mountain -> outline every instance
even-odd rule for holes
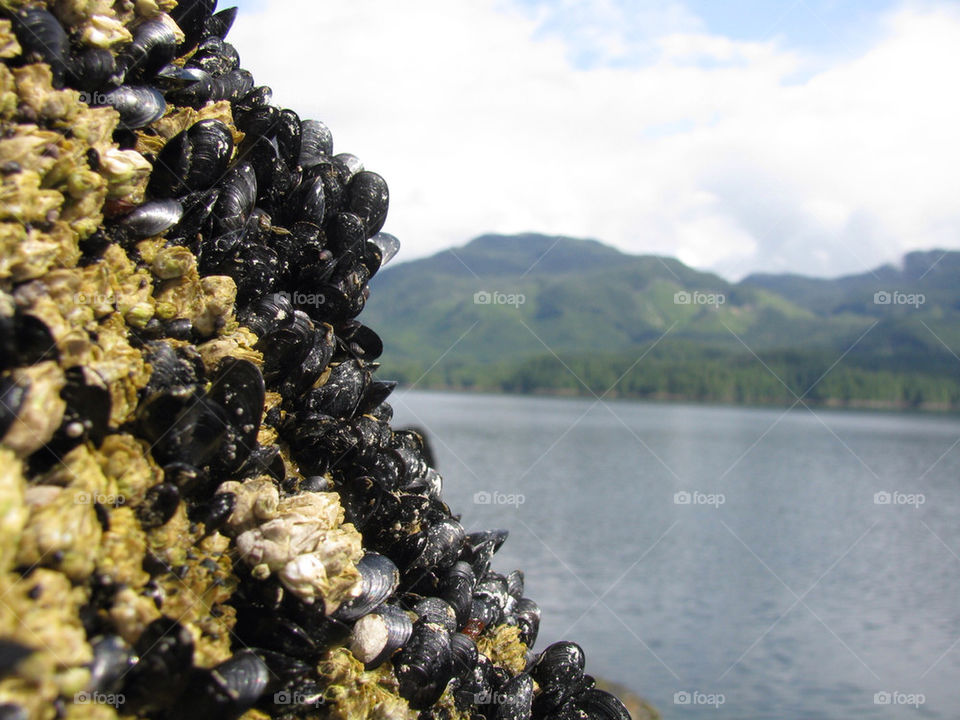
[[[737,401],[752,398],[757,387],[768,387],[783,402],[784,383],[799,395],[842,355],[843,362],[826,384],[842,397],[816,397],[817,402],[874,402],[896,406],[953,403],[952,389],[960,363],[949,348],[960,346],[960,253],[935,251],[906,255],[901,267],[885,266],[864,274],[825,280],[792,275],[752,275],[737,283],[693,269],[670,257],[630,255],[594,240],[527,234],[480,236],[464,246],[387,268],[373,279],[364,321],[382,334],[387,349],[382,373],[424,386],[535,391],[603,392],[646,351],[648,355],[615,390],[623,394]],[[939,388],[936,398],[917,398],[917,386],[930,395],[930,383]],[[841,375],[859,388],[833,387]],[[893,398],[883,385],[914,396]],[[790,377],[778,379],[774,364]]]

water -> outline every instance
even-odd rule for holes
[[[545,611],[537,648],[559,639],[574,639],[586,649],[590,673],[627,685],[650,700],[670,719],[956,718],[960,710],[960,418],[852,412],[731,408],[398,391],[392,398],[397,423],[425,426],[433,442],[447,500],[468,530],[507,527],[511,532],[494,565],[503,572],[522,567],[527,577],[527,592]],[[888,505],[875,502],[875,493],[896,493]],[[680,492],[690,493],[690,504],[674,502]]]

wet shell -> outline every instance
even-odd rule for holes
[[[43,61],[49,65],[53,76],[54,87],[62,87],[66,74],[69,50],[69,38],[56,17],[46,10],[38,7],[32,7],[13,13],[13,29],[22,48],[24,57],[27,62]]]
[[[396,589],[399,583],[399,572],[396,566],[388,557],[375,553],[366,553],[357,565],[361,577],[359,594],[339,607],[332,617],[337,620],[346,621],[353,621],[371,612],[387,600]]]
[[[143,204],[137,207],[134,211],[122,218],[120,224],[136,238],[142,238],[160,235],[181,221],[183,217],[183,208],[181,203],[174,199],[166,199]]]
[[[120,122],[122,126],[131,129],[141,128],[154,122],[165,114],[167,106],[162,94],[153,88],[144,86],[130,86],[124,85],[102,95],[103,104],[113,107],[120,115]]]
[[[354,626],[351,633],[350,648],[355,657],[365,664],[366,670],[374,669],[390,658],[393,653],[408,642],[413,630],[413,625],[408,614],[396,606],[385,605],[376,611],[359,619]]]
[[[433,704],[440,698],[453,675],[453,663],[450,642],[450,633],[441,627],[421,620],[415,624],[410,639],[393,660],[395,674],[399,683],[400,695],[407,699],[412,708],[422,710]]]
[[[209,188],[221,178],[227,167],[233,152],[233,140],[229,129],[219,120],[201,120],[172,138],[162,149],[155,162],[148,189],[154,196],[163,197],[175,196]]]

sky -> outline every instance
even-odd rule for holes
[[[954,0],[277,0],[239,0],[240,14],[229,38],[258,83],[273,87],[275,103],[329,124],[337,152],[351,152],[388,181],[392,201],[385,229],[401,239],[400,261],[426,256],[488,232],[533,232],[595,238],[631,253],[673,256],[694,267],[737,279],[753,272],[787,272],[829,277],[866,271],[916,249],[960,248],[960,2]]]

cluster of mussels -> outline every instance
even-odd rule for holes
[[[355,320],[368,297],[367,281],[398,250],[398,240],[382,232],[388,204],[387,184],[350,154],[335,154],[328,127],[271,104],[271,90],[256,85],[225,38],[237,9],[215,12],[216,0],[0,0],[0,506],[0,718],[235,718],[292,717],[629,719],[620,700],[594,687],[578,645],[562,641],[533,656],[541,611],[523,592],[523,573],[498,574],[489,565],[506,532],[467,533],[441,499],[441,481],[417,432],[391,429],[390,383],[372,378],[383,346],[375,333]]]

